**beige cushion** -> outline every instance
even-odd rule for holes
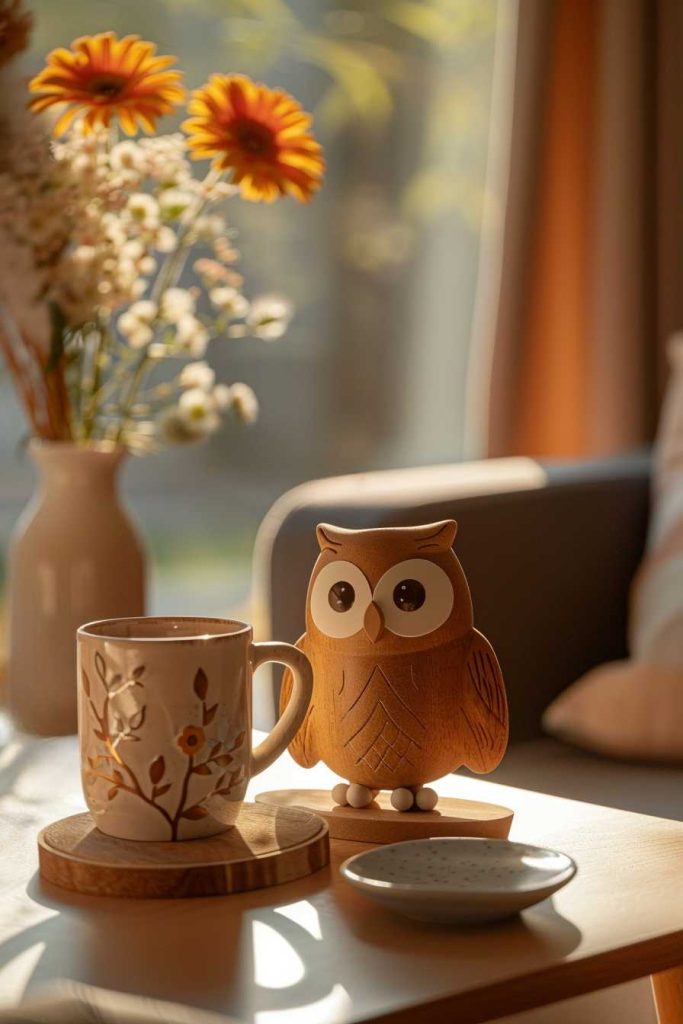
[[[544,726],[551,732],[570,742],[607,756],[652,761],[683,761],[683,671],[631,660],[607,664],[592,670],[558,697],[544,715]]]
[[[652,516],[647,551],[632,586],[629,632],[631,660],[612,663],[592,670],[560,695],[546,711],[542,722],[548,732],[591,750],[616,757],[683,762],[683,335],[676,335],[670,345],[671,374],[656,447]]]

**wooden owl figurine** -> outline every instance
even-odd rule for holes
[[[314,676],[313,694],[307,717],[289,748],[297,763],[308,768],[321,761],[348,782],[333,788],[335,802],[363,808],[382,789],[392,790],[391,801],[396,810],[433,809],[438,798],[425,784],[464,765],[479,773],[489,772],[501,761],[508,740],[508,712],[502,673],[491,644],[473,626],[472,602],[464,572],[452,549],[457,527],[453,520],[415,527],[350,530],[323,524],[316,527],[320,553],[313,570],[307,595],[306,631],[296,644],[311,660]],[[292,679],[285,673],[281,697],[282,707],[288,702]]]

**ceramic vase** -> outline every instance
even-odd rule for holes
[[[145,614],[145,561],[142,541],[119,499],[117,488],[118,472],[126,453],[124,448],[105,444],[82,446],[67,442],[31,441],[30,454],[38,470],[39,480],[35,494],[19,520],[11,538],[8,561],[9,635],[8,689],[10,710],[19,728],[42,735],[61,735],[77,731],[76,630],[80,625],[98,619]]]

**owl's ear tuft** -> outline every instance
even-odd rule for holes
[[[414,537],[417,550],[424,551],[445,551],[452,548],[457,532],[457,523],[452,519],[425,525],[414,530]]]
[[[343,545],[346,538],[351,531],[328,524],[323,523],[316,526],[316,534],[319,546],[321,551],[329,550],[335,553],[339,551]]]

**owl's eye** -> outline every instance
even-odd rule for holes
[[[349,582],[342,580],[334,584],[330,589],[328,595],[328,602],[333,610],[340,613],[347,612],[353,605],[355,598],[355,592],[353,587]]]
[[[335,638],[348,638],[361,630],[365,612],[372,599],[370,587],[364,575],[358,567],[346,560],[334,560],[325,565],[318,574],[313,584],[310,596],[310,613],[317,628],[327,636]]]
[[[391,567],[380,579],[375,588],[373,598],[382,611],[387,629],[398,636],[411,637],[423,636],[436,630],[448,619],[454,604],[453,588],[450,578],[441,567],[427,559],[409,559]]]
[[[418,580],[412,579],[404,579],[394,589],[393,596],[393,600],[396,607],[405,612],[412,612],[417,610],[424,604],[426,596],[425,588]]]

